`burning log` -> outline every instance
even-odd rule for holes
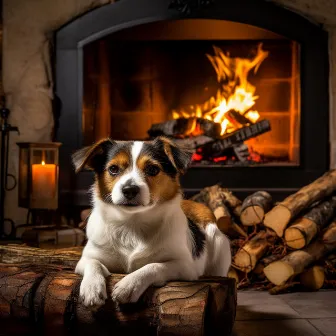
[[[245,243],[241,249],[239,249],[233,259],[233,266],[238,269],[242,271],[247,273],[252,271],[255,267],[258,261],[267,251],[271,243],[275,242],[275,236],[271,233],[263,230],[258,233],[251,239]]]
[[[180,147],[191,150],[196,150],[196,148],[205,144],[214,141],[212,140],[214,139],[204,135],[200,135],[198,136],[181,139],[175,139],[174,142],[180,146]]]
[[[304,249],[295,251],[290,253],[280,260],[272,263],[264,268],[264,273],[270,282],[276,285],[280,285],[285,284],[288,280],[301,273],[309,266],[331,252],[336,249],[336,222],[333,222],[323,233],[320,239],[314,242]]]
[[[268,120],[264,119],[252,125],[244,127],[234,132],[227,135],[222,139],[219,139],[201,146],[202,153],[205,157],[212,158],[222,156],[223,152],[228,149],[233,147],[233,145],[243,142],[247,140],[255,137],[271,130],[270,124]]]
[[[251,195],[246,198],[243,202],[241,212],[240,219],[243,225],[247,226],[251,226],[256,225],[262,223],[265,214],[271,209],[272,205],[272,196],[268,193],[264,191],[258,191]]]
[[[204,135],[213,138],[218,138],[221,133],[221,124],[212,121],[207,119],[199,118],[178,118],[161,123],[153,124],[148,131],[150,137],[162,136],[163,135],[168,136],[179,137],[195,135]]]
[[[296,249],[300,249],[308,245],[313,238],[325,227],[327,226],[334,216],[336,211],[336,197],[332,197],[332,198],[326,201],[321,203],[311,210],[306,214],[302,217],[298,219],[289,227],[285,230],[284,237],[287,245],[292,248]]]
[[[325,278],[325,274],[324,269],[322,266],[316,265],[310,268],[302,273],[300,276],[300,283],[307,289],[313,291],[319,290],[324,284]]]
[[[0,264],[0,295],[1,299],[0,314],[1,333],[5,335],[65,335],[69,334],[88,335],[193,335],[230,335],[234,321],[236,309],[236,287],[235,280],[228,278],[205,278],[201,280],[192,282],[170,282],[160,288],[149,288],[141,298],[138,303],[117,307],[111,299],[111,292],[116,283],[122,279],[123,275],[114,274],[107,279],[108,301],[95,313],[81,304],[78,296],[81,277],[70,271],[57,266],[16,265]]]
[[[265,226],[275,231],[278,236],[282,237],[285,229],[292,219],[301,213],[305,209],[306,209],[314,203],[323,199],[331,195],[336,190],[336,170],[331,170],[310,184],[304,187],[294,194],[288,197],[276,206],[269,212],[265,215],[264,222]]]

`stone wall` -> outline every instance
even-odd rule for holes
[[[53,81],[50,63],[51,46],[50,42],[54,31],[71,20],[97,7],[113,2],[112,0],[3,0],[3,14],[4,32],[3,39],[3,74],[4,90],[7,97],[7,102],[11,112],[10,120],[11,124],[20,127],[20,136],[12,135],[9,168],[11,173],[18,177],[18,147],[14,144],[18,141],[50,141],[53,128],[52,101],[53,95]],[[268,0],[276,2],[307,17],[317,23],[323,24],[330,34],[331,93],[331,103],[336,94],[336,5],[334,0]],[[17,189],[7,193],[6,208],[6,216],[12,218],[18,225],[24,221],[26,210],[17,208]],[[332,132],[336,127],[336,107],[331,104],[331,149],[332,166],[336,168],[336,132]]]

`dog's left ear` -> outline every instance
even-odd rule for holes
[[[87,168],[93,170],[97,172],[101,169],[104,169],[104,162],[105,162],[108,150],[116,143],[110,139],[104,139],[90,146],[85,147],[75,152],[72,156],[72,160],[75,167],[76,173],[83,169],[83,168]]]
[[[162,144],[165,154],[166,154],[173,165],[179,173],[184,174],[191,163],[193,152],[187,149],[183,148],[179,146],[172,140],[165,137],[159,137],[155,139],[155,142],[158,143]]]

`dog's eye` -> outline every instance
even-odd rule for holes
[[[160,168],[158,166],[154,165],[147,165],[145,169],[146,176],[147,175],[152,176],[156,176],[160,172]]]
[[[118,166],[114,165],[110,166],[108,169],[109,173],[113,176],[117,175],[120,171],[120,168]]]

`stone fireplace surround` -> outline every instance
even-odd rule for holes
[[[12,135],[11,140],[9,171],[18,177],[18,149],[15,142],[22,141],[40,142],[52,140],[54,123],[53,114],[53,73],[52,69],[53,41],[54,32],[67,23],[89,11],[101,6],[107,5],[115,1],[107,0],[56,0],[52,1],[44,0],[3,0],[3,82],[8,106],[11,111],[10,123],[20,128],[20,136]],[[330,97],[330,164],[332,168],[336,168],[336,117],[336,107],[333,102],[336,95],[336,5],[334,0],[273,0],[278,4],[307,18],[317,25],[321,25],[329,34],[330,85],[329,89]],[[18,225],[24,222],[26,211],[17,207],[17,189],[6,194],[6,217],[12,218]]]

